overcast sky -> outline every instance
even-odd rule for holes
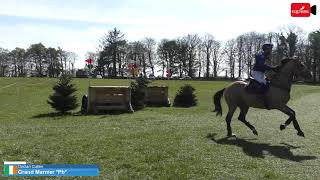
[[[103,0],[0,0],[0,47],[6,48],[11,50],[17,47],[27,48],[30,44],[42,42],[45,46],[57,47],[59,46],[68,51],[74,52],[80,57],[76,64],[77,69],[84,67],[84,55],[89,51],[96,51],[100,38],[109,30],[116,27],[125,33],[125,38],[131,41],[139,40],[145,37],[152,37],[159,41],[162,38],[173,38],[185,35],[189,33],[200,33],[198,34],[210,33],[214,35],[216,39],[224,41],[246,32],[253,31],[262,32],[277,31],[281,25],[294,24],[309,32],[320,28],[320,15],[309,17],[311,18],[292,18],[290,15],[290,4],[294,2],[300,2],[300,0],[293,1],[279,0],[243,0],[239,1],[231,0]],[[320,7],[320,1],[313,0],[309,1],[305,1],[318,5],[318,10]]]

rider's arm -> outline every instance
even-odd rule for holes
[[[256,58],[256,65],[259,66],[259,67],[264,69],[265,70],[272,70],[272,67],[266,64],[265,63],[265,57],[262,55],[257,55]]]

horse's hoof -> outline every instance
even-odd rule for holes
[[[284,124],[283,126],[281,123],[280,128],[281,131],[285,129],[286,128]]]
[[[258,136],[258,133],[255,129],[252,131],[254,135]]]
[[[303,132],[301,131],[300,130],[297,134],[298,136],[305,137]]]

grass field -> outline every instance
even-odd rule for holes
[[[190,83],[196,88],[199,105],[190,109],[178,108],[147,108],[132,114],[110,115],[71,115],[63,117],[52,117],[48,114],[53,111],[46,102],[56,80],[52,79],[24,78],[0,78],[0,156],[2,161],[25,161],[36,164],[55,164],[59,163],[82,164],[98,164],[100,168],[100,177],[93,179],[320,179],[320,86],[294,85],[289,104],[296,112],[298,120],[307,138],[298,137],[291,124],[285,131],[279,131],[279,126],[287,119],[286,115],[274,110],[270,111],[254,109],[250,109],[247,118],[257,129],[259,136],[254,136],[249,129],[236,119],[238,113],[236,113],[232,122],[233,131],[239,138],[226,140],[225,107],[223,117],[216,117],[212,110],[212,94],[230,82],[196,81],[156,81],[152,84],[168,85],[170,98],[172,100],[178,88],[185,83]],[[129,85],[129,80],[104,80],[91,80],[91,85]],[[79,102],[88,85],[88,79],[75,79],[75,83],[78,89]],[[1,174],[0,178],[5,179]]]

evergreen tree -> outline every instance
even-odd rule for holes
[[[70,75],[63,75],[59,78],[59,82],[53,87],[53,89],[55,92],[53,95],[49,96],[48,104],[50,104],[52,108],[53,108],[62,113],[65,113],[78,107],[76,96],[76,95],[73,94],[78,90],[73,86],[75,85],[71,84],[72,78]]]
[[[191,85],[187,84],[183,86],[182,86],[179,91],[178,91],[174,100],[174,102],[173,106],[178,107],[190,107],[195,106],[197,105],[197,101],[196,96],[194,93],[195,90]]]
[[[147,86],[150,82],[145,78],[141,76],[137,78],[136,79],[134,82],[131,82],[131,104],[134,110],[140,110],[144,108],[145,106],[145,94]]]

